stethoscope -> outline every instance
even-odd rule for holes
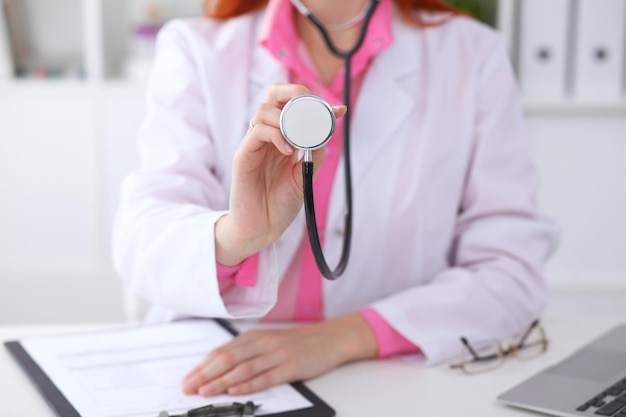
[[[352,231],[352,187],[350,161],[350,116],[349,105],[351,95],[350,91],[351,59],[363,43],[370,20],[380,0],[371,0],[364,13],[356,18],[364,20],[357,41],[352,49],[345,51],[338,50],[329,37],[328,30],[314,14],[298,0],[291,0],[292,4],[317,27],[330,51],[336,56],[345,59],[345,73],[343,99],[348,109],[344,117],[343,136],[346,201],[344,224],[344,238],[341,257],[336,268],[332,271],[326,261],[322,250],[318,232],[314,206],[313,181],[313,162],[312,151],[322,148],[331,138],[335,130],[336,120],[331,106],[322,98],[312,95],[302,95],[294,98],[287,103],[282,110],[280,118],[280,129],[286,140],[294,147],[304,152],[304,159],[302,167],[305,215],[309,239],[316,263],[323,276],[330,280],[337,279],[346,269],[350,251]],[[359,23],[354,21],[347,24]]]

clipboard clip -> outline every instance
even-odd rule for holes
[[[256,411],[261,405],[255,405],[251,400],[245,403],[233,402],[212,404],[190,410],[183,414],[171,415],[166,411],[163,411],[159,413],[158,417],[254,417]]]

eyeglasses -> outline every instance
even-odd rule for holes
[[[472,346],[465,337],[461,337],[461,341],[464,346],[461,352],[461,358],[459,362],[449,365],[453,369],[460,369],[467,374],[474,374],[492,370],[500,366],[504,361],[508,357],[514,356],[520,359],[531,359],[545,352],[547,349],[549,342],[545,335],[545,331],[539,323],[539,320],[534,320],[524,334],[515,342],[511,342],[504,344],[499,341],[489,343],[485,343],[478,346]]]

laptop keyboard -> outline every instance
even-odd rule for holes
[[[581,405],[575,410],[583,412],[592,409],[597,408],[594,412],[594,414],[604,416],[626,417],[626,377],[603,391]]]

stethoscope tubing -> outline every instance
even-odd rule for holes
[[[343,101],[347,107],[347,111],[343,118],[343,140],[346,204],[344,220],[344,237],[340,259],[334,270],[329,267],[324,256],[319,237],[315,212],[313,186],[313,165],[312,158],[306,158],[302,166],[305,215],[309,240],[314,257],[319,270],[326,279],[335,280],[343,274],[347,266],[351,249],[353,205],[350,153],[350,110],[351,88],[351,59],[361,46],[365,38],[371,18],[380,0],[372,0],[366,12],[358,39],[354,47],[347,51],[342,51],[336,48],[322,22],[306,8],[303,10],[299,8],[320,32],[329,50],[335,55],[345,60]]]

